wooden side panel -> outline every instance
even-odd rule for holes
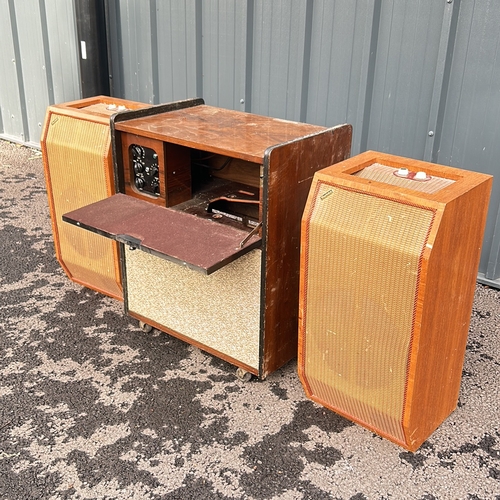
[[[299,291],[300,223],[314,173],[318,170],[348,158],[350,153],[352,134],[352,126],[344,125],[295,141],[271,148],[266,154],[264,162],[264,175],[265,279],[263,299],[263,350],[261,371],[264,377],[297,355]]]
[[[166,193],[167,205],[169,207],[185,202],[190,199],[192,194],[191,167],[190,149],[182,146],[166,143],[164,151],[165,157]]]
[[[471,173],[464,181],[469,181],[468,191],[443,206],[440,221],[436,221],[435,238],[430,240],[429,257],[422,270],[421,291],[418,299],[421,309],[421,326],[415,333],[404,421],[409,449],[416,449],[455,408],[458,400],[462,371],[482,242],[492,181],[491,177]]]

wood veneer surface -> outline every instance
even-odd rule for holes
[[[171,112],[123,121],[116,124],[116,130],[139,134],[145,136],[246,160],[256,162],[261,161],[267,148],[281,143],[289,142],[294,139],[323,131],[325,127],[271,118],[253,114],[219,108],[206,105],[201,105],[190,108],[175,110]]]
[[[300,222],[314,173],[325,165],[330,165],[346,159],[350,154],[352,127],[348,125],[343,125],[301,140],[275,147],[270,151],[266,173],[267,192],[266,207],[266,235],[265,239],[266,267],[264,318],[264,347],[263,372],[269,373],[277,369],[297,354],[299,294],[300,242]]]
[[[492,180],[488,175],[376,152],[370,151],[317,172],[318,182],[330,182],[347,189],[397,201],[403,204],[426,207],[434,211],[435,215],[422,256],[415,300],[415,315],[408,361],[405,402],[402,420],[405,442],[400,444],[412,451],[416,450],[423,442],[453,410],[457,403],[476,278]],[[419,192],[400,186],[396,187],[376,181],[357,177],[355,173],[374,163],[379,163],[397,168],[406,167],[411,171],[424,171],[431,175],[452,179],[453,183],[434,193]],[[299,372],[305,388],[308,384],[303,375],[304,351],[303,340],[305,333],[302,322],[299,337]],[[304,318],[305,284],[302,280],[300,317]],[[364,421],[365,426],[395,441],[394,436],[386,435]],[[301,263],[301,276],[306,275],[307,263],[304,259]],[[306,208],[308,214],[313,201],[310,196]],[[307,230],[305,219],[303,229]]]

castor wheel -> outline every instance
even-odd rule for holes
[[[139,321],[139,326],[142,331],[146,333],[148,333],[152,331],[153,329],[154,328],[150,325],[141,321]]]
[[[252,378],[252,374],[249,372],[248,372],[241,368],[237,368],[236,373],[237,378],[242,381],[245,382],[249,382]]]

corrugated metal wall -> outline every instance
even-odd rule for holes
[[[353,154],[372,149],[500,175],[500,125],[500,2],[491,0],[97,0],[105,3],[112,95],[156,104],[191,97],[203,97],[208,104],[327,126],[348,122],[354,126]],[[0,137],[37,145],[47,104],[77,99],[83,95],[79,61],[80,53],[73,2],[66,0],[0,0],[0,75]],[[500,287],[500,184],[495,181],[480,269],[480,281]]]
[[[69,101],[80,97],[78,56],[73,3],[66,0],[51,0],[46,2],[39,0],[25,0],[21,1],[7,0],[0,0],[0,81],[0,137],[15,141],[37,146],[39,142],[46,108],[49,103]]]

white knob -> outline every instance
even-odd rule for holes
[[[115,110],[117,108],[116,104],[109,104],[107,107],[108,110]]]
[[[408,169],[406,168],[399,168],[397,172],[397,175],[401,177],[407,177],[409,173]]]
[[[418,171],[415,175],[414,179],[415,178],[417,180],[425,180],[427,179],[427,175],[426,173],[422,171]]]

